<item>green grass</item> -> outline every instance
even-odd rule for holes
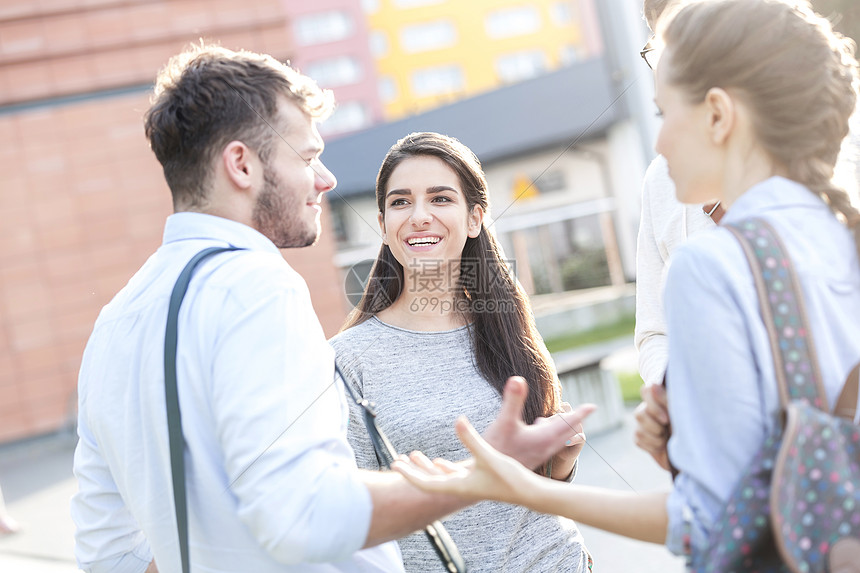
[[[634,324],[635,320],[633,315],[629,315],[624,317],[616,322],[600,326],[590,330],[582,332],[568,334],[563,336],[544,340],[549,352],[553,353],[578,347],[590,344],[614,339],[627,335],[632,336],[634,329]]]
[[[615,373],[618,380],[620,389],[622,394],[623,401],[628,404],[638,404],[641,400],[640,393],[640,389],[643,384],[643,381],[638,372],[617,372]]]

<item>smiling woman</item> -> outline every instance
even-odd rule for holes
[[[501,256],[500,249],[483,222],[489,208],[486,181],[476,156],[458,140],[435,133],[414,133],[398,141],[385,157],[377,178],[378,219],[384,241],[361,300],[332,344],[347,381],[362,397],[377,404],[378,423],[400,453],[420,449],[436,457],[463,458],[468,455],[452,430],[456,414],[467,413],[483,431],[499,411],[503,386],[510,375],[522,375],[530,386],[524,416],[529,423],[569,407],[561,403],[557,376],[533,321],[528,301]],[[472,571],[587,571],[591,560],[573,521],[492,502],[469,508],[443,521]],[[406,571],[437,571],[439,566],[432,547],[422,534],[400,540]],[[352,410],[348,435],[360,468],[379,469],[379,463],[361,422],[361,414]],[[583,446],[581,438],[573,442],[538,471],[559,480],[573,479],[575,460]]]

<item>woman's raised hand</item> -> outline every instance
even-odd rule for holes
[[[541,478],[512,458],[497,451],[484,440],[464,416],[457,420],[455,426],[458,437],[474,456],[470,459],[459,463],[453,463],[443,459],[429,460],[422,452],[414,452],[408,457],[402,456],[392,464],[392,468],[402,474],[410,482],[425,491],[451,494],[459,496],[470,501],[489,499],[513,503],[523,503],[528,492],[534,489],[530,482]]]

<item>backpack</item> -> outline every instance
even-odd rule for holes
[[[692,555],[692,570],[698,573],[860,573],[860,427],[852,422],[857,401],[859,364],[852,370],[832,413],[828,409],[814,345],[805,312],[802,292],[793,267],[775,230],[762,219],[751,219],[725,227],[737,237],[748,259],[756,285],[762,317],[769,334],[779,391],[781,410],[774,430],[768,437],[734,490],[710,537],[707,549]]]

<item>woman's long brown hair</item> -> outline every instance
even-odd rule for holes
[[[558,410],[557,380],[554,367],[536,328],[527,298],[502,258],[497,242],[483,223],[478,237],[467,239],[462,253],[456,297],[457,308],[465,309],[464,317],[468,323],[475,363],[479,371],[501,395],[508,376],[517,375],[525,377],[529,390],[524,411],[525,422],[532,423],[537,416],[548,416]],[[425,132],[411,134],[401,139],[390,149],[381,166],[376,180],[376,194],[379,212],[385,215],[385,193],[391,173],[405,159],[420,156],[433,156],[445,162],[458,176],[470,211],[477,205],[487,212],[489,208],[486,180],[477,157],[464,145],[456,139],[436,133]],[[342,331],[362,323],[391,305],[400,296],[404,283],[403,267],[395,258],[388,246],[383,244],[373,266],[361,300],[348,317]]]

